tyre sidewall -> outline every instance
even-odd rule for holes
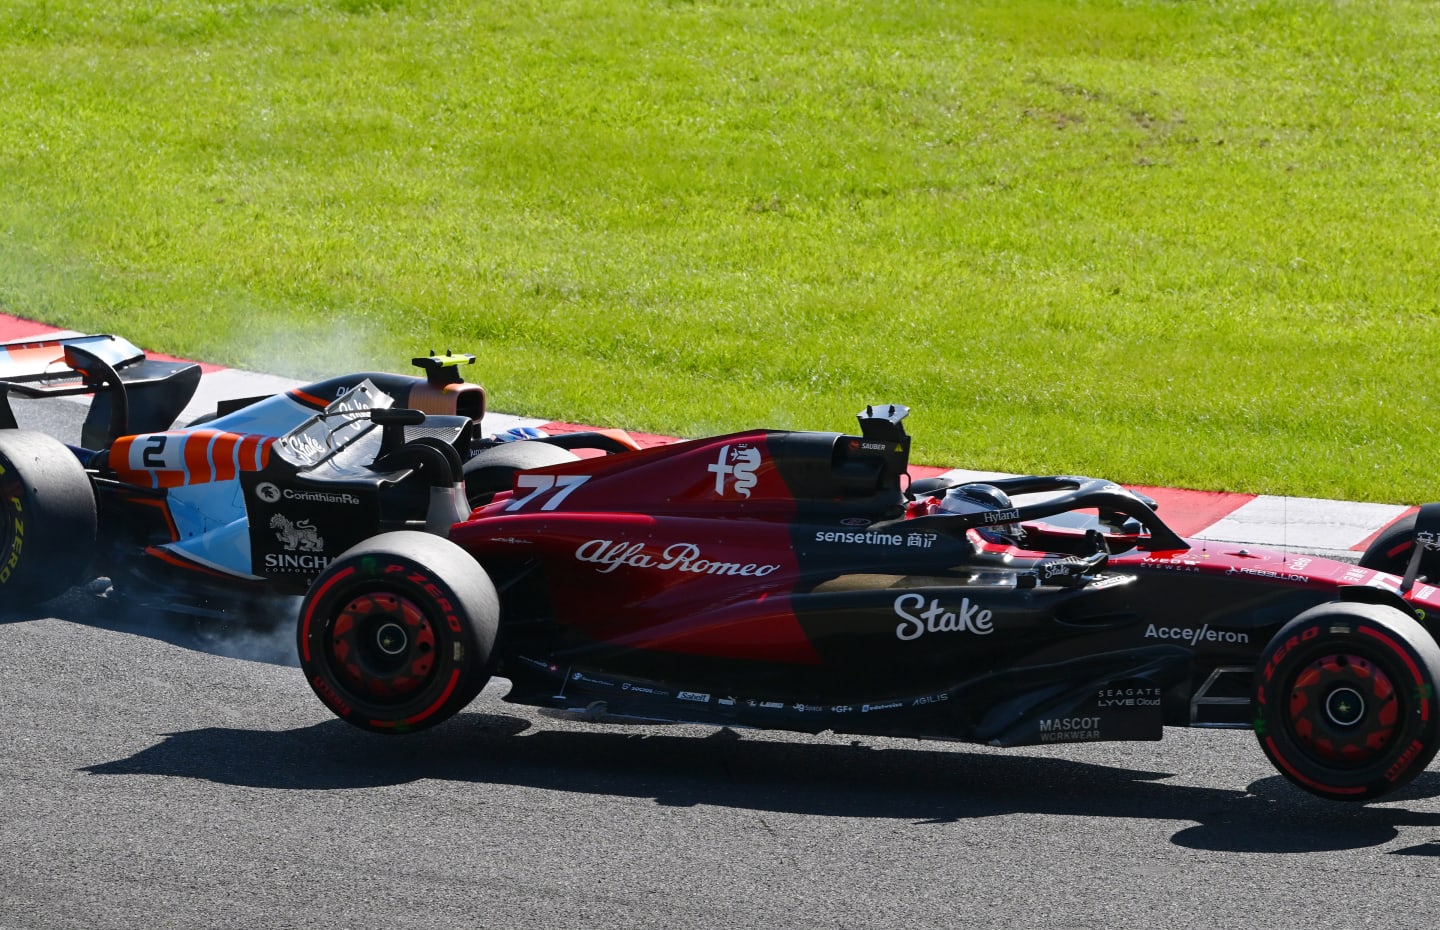
[[[1366,549],[1359,561],[1359,566],[1402,576],[1408,567],[1415,543],[1417,517],[1412,515],[1395,523],[1383,531]],[[1432,572],[1440,563],[1440,556],[1426,552],[1422,557],[1421,573],[1433,576]]]
[[[481,506],[498,493],[512,489],[514,475],[518,472],[572,463],[579,460],[574,453],[550,444],[536,441],[518,441],[500,445],[481,451],[464,463],[463,473],[467,496],[472,506]]]
[[[1435,687],[1440,674],[1440,648],[1418,623],[1394,607],[1374,604],[1345,603],[1323,605],[1305,612],[1285,626],[1268,645],[1257,668],[1254,689],[1257,736],[1266,755],[1287,778],[1315,794],[1332,799],[1363,801],[1394,791],[1423,771],[1440,746],[1440,715],[1437,711]],[[1303,747],[1291,722],[1289,700],[1301,672],[1326,657],[1338,654],[1351,655],[1367,660],[1392,680],[1399,703],[1399,714],[1386,744],[1374,760],[1352,766],[1328,763]]]
[[[485,571],[458,546],[436,536],[411,531],[383,535],[357,545],[336,560],[313,584],[302,605],[297,635],[301,665],[314,692],[337,716],[364,729],[387,733],[414,731],[438,724],[463,708],[482,689],[489,675],[498,621],[498,599]],[[348,603],[359,597],[378,593],[398,595],[421,608],[435,634],[435,667],[418,693],[398,701],[383,701],[359,692],[340,677],[331,645],[335,621]]]
[[[65,445],[43,433],[4,430],[0,432],[0,588],[5,606],[24,606],[49,599],[82,580],[93,556],[98,524],[98,511],[90,478],[81,463]]]

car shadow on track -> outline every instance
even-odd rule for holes
[[[398,739],[367,734],[338,721],[282,732],[213,727],[174,734],[129,758],[90,767],[88,773],[181,777],[270,790],[326,790],[376,787],[430,779],[521,786],[552,791],[650,798],[666,806],[710,805],[757,811],[941,823],[1017,814],[1043,814],[1173,821],[1188,824],[1171,839],[1176,845],[1203,850],[1267,853],[1301,853],[1374,847],[1395,840],[1401,827],[1440,827],[1440,814],[1389,806],[1365,807],[1326,802],[1303,793],[1278,776],[1258,780],[1246,792],[1168,783],[1171,774],[1048,757],[944,749],[872,748],[857,740],[844,744],[791,743],[742,737],[726,728],[703,735],[660,735],[614,731],[528,731],[531,721],[507,715],[470,713],[456,718],[443,728]],[[1428,773],[1390,800],[1402,802],[1440,794],[1440,775]],[[1417,847],[1407,854],[1436,854]]]

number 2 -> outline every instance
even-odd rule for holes
[[[155,469],[161,469],[165,467],[163,456],[168,437],[161,435],[156,435],[147,438],[142,453],[142,462],[145,467]]]

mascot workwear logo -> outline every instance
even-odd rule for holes
[[[735,445],[727,444],[721,447],[717,461],[706,469],[716,475],[715,492],[718,496],[725,496],[727,478],[733,479],[732,489],[738,494],[748,499],[758,480],[755,473],[761,462],[759,449],[744,443]]]

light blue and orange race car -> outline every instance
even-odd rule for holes
[[[499,490],[508,490],[515,471],[575,460],[574,447],[616,451],[634,447],[621,433],[588,433],[505,442],[480,437],[486,393],[459,373],[474,355],[433,355],[413,359],[423,376],[367,372],[344,375],[268,396],[230,400],[182,427],[175,424],[201,384],[200,365],[151,357],[124,339],[111,335],[76,335],[0,344],[0,610],[20,609],[56,596],[74,585],[104,578],[129,601],[192,613],[232,614],[238,605],[265,604],[264,594],[299,595],[331,559],[363,539],[387,530],[426,527],[442,533]],[[45,433],[18,428],[13,398],[71,398],[89,403],[77,443],[64,443]]]

